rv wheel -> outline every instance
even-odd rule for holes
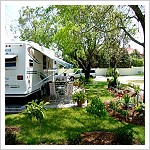
[[[42,85],[41,90],[41,95],[40,93],[41,97],[44,96],[44,87]]]
[[[46,95],[47,93],[47,85],[45,85],[43,91],[44,91],[43,94]]]

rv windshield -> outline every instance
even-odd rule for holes
[[[16,67],[16,57],[13,58],[5,59],[5,67]]]

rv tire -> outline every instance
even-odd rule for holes
[[[44,95],[44,87],[42,85],[40,92],[41,90],[40,95],[42,98]]]

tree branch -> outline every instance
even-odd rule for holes
[[[143,29],[144,35],[145,33],[145,15],[143,15],[139,7],[137,6],[139,5],[129,5],[130,9],[131,7],[132,9],[135,13],[136,17],[137,15],[138,20],[141,24]]]
[[[140,45],[144,47],[145,47],[145,43],[142,43],[138,41],[132,36],[131,35],[125,28],[126,27],[121,27],[119,28],[123,29],[127,36],[128,35],[129,36],[131,40]]]

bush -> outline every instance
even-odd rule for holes
[[[140,101],[139,103],[141,104],[135,108],[135,112],[136,112],[138,117],[140,118],[138,119],[143,118],[144,120],[145,116],[145,104],[144,103]]]
[[[94,115],[98,116],[100,119],[100,117],[104,117],[106,115],[106,111],[104,103],[101,101],[99,97],[95,97],[97,98],[93,98],[91,101],[91,102],[90,106],[86,107],[86,111],[91,114]]]
[[[68,133],[67,136],[67,141],[69,145],[79,145],[81,142],[81,134],[80,133],[72,132],[70,133]]]
[[[108,68],[106,72],[106,77],[110,77],[113,76],[113,70],[114,72],[113,68]]]
[[[140,67],[144,66],[144,62],[143,59],[141,59],[133,58],[131,64],[132,66],[136,67]]]
[[[123,145],[131,145],[133,141],[133,130],[130,129],[126,127],[119,127],[121,128],[117,128],[116,132],[115,132],[118,144]]]
[[[114,79],[112,77],[111,79],[107,78],[108,86],[108,88],[114,88],[119,87],[120,83],[118,80],[117,78],[116,80],[116,85]]]

